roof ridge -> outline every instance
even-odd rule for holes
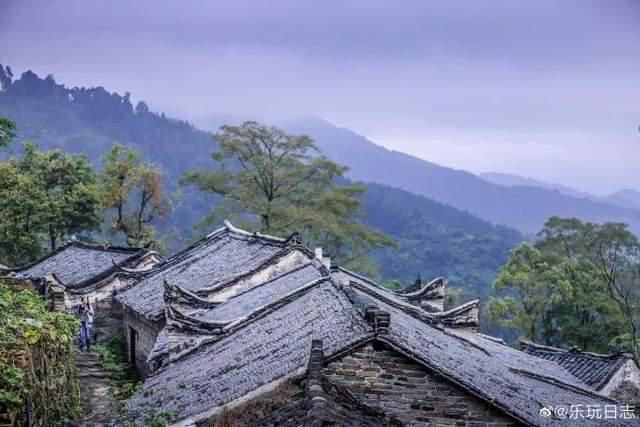
[[[241,234],[245,236],[258,237],[263,239],[272,240],[282,243],[286,242],[289,239],[283,239],[282,237],[272,236],[268,234],[263,234],[257,231],[252,232],[239,228],[232,224],[230,220],[224,219],[224,225],[231,233]]]
[[[238,297],[249,293],[255,290],[263,287],[275,281],[300,271],[311,266],[318,268],[321,274],[321,278],[328,277],[328,272],[326,275],[326,266],[323,271],[320,267],[324,267],[321,262],[314,258],[308,263],[297,266],[278,275],[266,281],[262,282],[255,286],[245,290],[239,293],[234,295],[228,299],[218,304],[222,305]],[[240,277],[233,280],[229,285],[245,277],[244,275]],[[251,274],[261,270],[259,269],[251,272]],[[223,286],[227,288],[227,285]]]
[[[431,323],[435,320],[431,313],[427,312],[416,306],[404,301],[395,301],[391,299],[386,295],[378,293],[355,281],[349,281],[349,286],[354,286],[369,295],[375,297],[379,297],[383,299],[385,303],[389,304],[395,308],[400,309],[407,314],[411,314],[414,318]],[[373,292],[376,295],[372,295]]]
[[[633,356],[627,353],[622,352],[602,354],[602,353],[589,352],[573,348],[566,349],[539,344],[528,340],[520,339],[519,342],[522,348],[523,346],[527,347],[531,347],[537,350],[546,351],[559,354],[565,354],[569,355],[574,354],[601,359],[619,359],[623,358],[632,360]]]
[[[592,397],[609,400],[611,402],[616,402],[616,400],[612,398],[605,396],[587,388],[565,382],[556,378],[551,377],[530,371],[509,366],[508,369],[513,372],[555,385],[562,388],[566,389],[585,395]]]
[[[72,284],[72,286],[66,285],[69,289],[77,289],[85,287],[94,284],[96,284],[111,276],[120,272],[119,268],[123,265],[135,260],[142,258],[151,252],[149,252],[145,249],[141,249],[120,262],[116,263],[112,257],[112,263],[113,265],[103,271],[103,272],[93,276],[85,280]]]
[[[410,299],[414,299],[418,298],[426,293],[427,293],[435,288],[440,287],[444,287],[446,278],[442,276],[440,276],[433,279],[425,285],[421,287],[418,291],[406,293],[391,291],[395,294],[403,298]]]
[[[203,336],[201,341],[196,345],[178,354],[166,365],[154,373],[161,371],[171,364],[198,350],[211,343],[217,342],[227,338],[277,309],[293,302],[323,283],[332,283],[330,277],[324,277],[308,282],[297,289],[288,293],[277,300],[256,309],[250,313],[240,318],[229,321],[222,327],[220,333],[206,336]],[[208,324],[212,327],[219,327],[223,322],[202,321],[181,311],[178,314],[190,320],[194,320],[200,323]]]
[[[152,276],[182,262],[190,252],[205,245],[216,238],[226,233],[231,233],[245,237],[252,237],[272,241],[279,244],[287,243],[290,239],[283,239],[278,237],[263,235],[259,233],[252,233],[238,228],[234,226],[226,219],[223,226],[216,229],[210,233],[194,242],[167,259],[165,262],[157,266],[157,268],[152,268],[145,272],[141,272],[141,278],[144,277],[144,278]]]
[[[238,276],[233,277],[225,282],[215,284],[211,286],[197,290],[195,293],[198,295],[210,294],[231,286],[236,283],[250,276],[263,269],[267,266],[273,263],[274,260],[278,260],[288,255],[296,250],[300,251],[306,255],[312,260],[314,259],[313,254],[305,245],[295,244],[283,248],[273,255],[265,260],[255,268]],[[326,267],[324,267],[325,271]]]
[[[130,253],[134,253],[145,250],[147,248],[135,247],[129,247],[114,245],[107,243],[103,244],[85,241],[77,240],[73,240],[67,243],[69,245],[90,250],[94,250],[106,252],[115,252]]]

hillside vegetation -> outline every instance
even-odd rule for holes
[[[33,140],[43,149],[59,148],[66,152],[85,154],[96,167],[100,162],[100,158],[116,142],[135,148],[144,159],[160,166],[164,172],[169,190],[179,190],[182,196],[173,202],[173,211],[159,228],[169,241],[171,250],[176,250],[186,242],[195,238],[204,230],[194,231],[193,226],[210,213],[216,198],[203,196],[191,189],[178,187],[177,182],[186,171],[209,166],[211,153],[216,146],[212,134],[197,129],[188,123],[151,112],[143,102],[133,105],[128,94],[122,96],[102,88],[67,88],[55,82],[51,75],[43,79],[30,71],[15,80],[4,71],[0,96],[0,115],[17,121],[17,134],[13,149],[18,149],[20,141]],[[435,201],[384,185],[366,184],[368,190],[363,198],[367,224],[385,233],[397,242],[397,248],[383,250],[375,254],[380,266],[381,280],[399,279],[406,285],[420,275],[426,279],[436,275],[444,275],[450,278],[455,286],[464,288],[471,294],[485,295],[500,266],[507,259],[508,251],[523,239],[518,232],[502,227],[497,227],[472,215]],[[341,153],[323,139],[319,143],[328,156],[340,160]],[[421,187],[437,186],[439,182],[422,181]]]
[[[386,149],[349,130],[336,127],[325,121],[314,118],[305,118],[288,123],[286,129],[295,133],[306,133],[313,137],[321,149],[332,159],[350,167],[349,178],[388,185],[428,197],[461,210],[467,211],[495,224],[506,225],[528,234],[533,234],[539,231],[550,216],[571,217],[598,223],[610,221],[627,223],[632,231],[640,233],[640,212],[606,202],[568,195],[553,190],[532,186],[507,187],[489,182],[469,172],[441,166],[401,152]]]

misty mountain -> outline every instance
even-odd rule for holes
[[[480,173],[480,177],[492,183],[509,187],[518,187],[522,186],[542,188],[553,191],[557,191],[562,194],[574,197],[588,199],[598,203],[606,203],[628,209],[640,210],[640,192],[630,189],[624,189],[606,196],[599,196],[577,190],[573,188],[563,185],[545,182],[530,178],[522,177],[516,175],[503,173]]]
[[[289,122],[286,127],[291,132],[306,133],[313,137],[318,145],[329,157],[350,167],[349,175],[352,179],[380,183],[421,195],[469,212],[491,222],[515,228],[526,233],[534,233],[540,230],[545,221],[551,216],[574,217],[593,222],[613,221],[627,223],[636,233],[640,233],[640,212],[603,201],[597,201],[582,197],[567,195],[555,190],[533,186],[508,187],[492,183],[471,173],[438,165],[401,152],[387,149],[350,130],[334,126],[318,118],[305,118]]]
[[[132,106],[129,94],[122,96],[102,88],[67,88],[59,84],[50,76],[44,79],[29,71],[14,81],[5,79],[0,94],[0,114],[16,121],[19,131],[13,149],[18,149],[20,141],[33,140],[43,149],[59,148],[67,152],[85,154],[94,165],[99,165],[101,156],[115,141],[133,147],[148,160],[161,166],[166,173],[168,190],[178,189],[176,183],[185,171],[195,168],[211,166],[210,154],[216,146],[212,133],[199,130],[187,122],[169,118],[153,112],[142,102]],[[486,295],[490,284],[509,252],[523,237],[516,231],[493,225],[474,216],[421,196],[383,185],[367,184],[368,190],[363,199],[367,224],[384,232],[396,240],[398,247],[374,254],[380,262],[382,279],[397,278],[408,284],[420,273],[425,279],[438,275],[449,276],[452,284],[477,295]],[[175,250],[194,237],[193,227],[210,209],[215,199],[191,190],[181,189],[183,194],[168,220],[160,227]],[[323,150],[336,149],[323,140]],[[340,154],[327,153],[340,162]]]
[[[545,182],[531,178],[505,173],[488,172],[478,174],[478,176],[485,180],[498,185],[510,187],[517,187],[521,186],[532,187],[537,187],[552,191],[558,191],[559,193],[573,197],[582,198],[587,198],[592,199],[598,197],[589,193],[583,192],[576,189],[558,184]]]

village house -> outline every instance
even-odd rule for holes
[[[566,350],[537,344],[523,340],[519,342],[521,350],[536,357],[556,362],[578,379],[602,394],[624,402],[640,402],[640,370],[631,355],[626,353],[610,354],[606,355],[588,352],[575,348]]]
[[[137,272],[128,271],[135,283],[116,296],[115,301],[122,306],[129,361],[144,375],[150,371],[149,358],[166,323],[165,306],[163,298],[165,282],[178,286],[193,295],[207,295],[212,288],[228,289],[217,294],[214,298],[230,298],[234,292],[265,282],[280,272],[300,263],[299,259],[312,259],[313,255],[307,248],[299,244],[297,235],[284,239],[243,231],[226,222],[224,226],[170,258],[167,262],[149,270]],[[239,281],[238,287],[229,287],[230,282]],[[250,275],[256,271],[260,271],[259,275]]]
[[[113,312],[112,302],[114,294],[128,285],[130,276],[126,269],[148,269],[164,260],[156,251],[144,249],[93,244],[79,241],[70,241],[49,254],[28,265],[13,268],[7,267],[0,270],[0,275],[9,280],[32,283],[33,288],[50,299],[54,310],[61,311],[70,311],[79,304],[81,297],[88,297],[96,311],[96,327],[106,334],[115,334],[121,325],[117,321],[121,315]]]
[[[478,300],[444,311],[444,279],[438,279],[402,292],[390,292],[366,278],[334,265],[319,251],[313,252],[301,245],[296,235],[283,239],[242,231],[228,224],[161,265],[140,274],[134,283],[115,298],[124,305],[130,355],[147,374],[143,388],[128,401],[128,410],[137,420],[149,413],[169,414],[174,425],[472,425],[476,426],[537,425],[564,425],[571,420],[545,412],[551,407],[577,405],[605,408],[619,403],[603,395],[558,364],[509,347],[501,341],[478,333]],[[582,418],[581,425],[631,425],[635,420]]]

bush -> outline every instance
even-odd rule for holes
[[[0,281],[0,362],[0,413],[5,420],[15,424],[26,417],[27,407],[31,407],[33,425],[54,425],[80,414],[80,400],[78,378],[75,362],[75,348],[74,344],[78,323],[72,316],[49,310],[48,302],[36,293],[29,290],[15,290],[6,283]]]

